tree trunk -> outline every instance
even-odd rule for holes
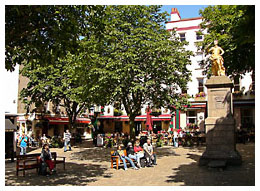
[[[131,139],[135,140],[136,136],[135,135],[135,119],[136,115],[130,115],[129,120],[130,118],[130,139]]]

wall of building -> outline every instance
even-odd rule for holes
[[[7,71],[4,69],[3,75],[2,77],[4,81],[4,83],[2,83],[2,88],[3,88],[1,92],[2,92],[3,100],[1,107],[2,108],[4,109],[5,113],[17,114],[17,110],[18,94],[18,84],[19,78],[18,80],[19,72],[19,65],[16,65],[15,69],[13,72]]]
[[[126,121],[123,121],[122,124],[123,125],[122,132],[125,133],[130,133],[130,123]]]
[[[115,124],[113,120],[104,120],[103,124],[104,126],[103,130],[105,131],[103,132],[110,133],[114,133],[115,129]]]
[[[170,121],[162,121],[162,130],[168,131],[170,125]]]

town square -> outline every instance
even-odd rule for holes
[[[255,5],[5,5],[5,56],[4,87],[5,93],[3,106],[5,113],[5,186],[200,186],[255,186]]]

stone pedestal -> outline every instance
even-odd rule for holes
[[[208,116],[205,120],[206,134],[206,150],[203,154],[199,161],[199,165],[209,165],[211,163],[216,163],[216,161],[223,162],[228,165],[241,164],[241,158],[240,154],[236,151],[235,140],[235,121],[232,114],[232,93],[233,84],[229,78],[225,76],[213,76],[209,79],[208,79],[205,85],[208,89]]]

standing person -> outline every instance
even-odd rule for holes
[[[175,128],[173,136],[174,142],[174,147],[178,147],[178,134],[176,129]]]
[[[18,143],[20,146],[20,155],[25,155],[26,154],[26,150],[28,139],[26,135],[24,134],[26,133],[22,133],[22,135],[19,139],[19,143]]]
[[[138,169],[130,158],[124,155],[124,151],[122,149],[120,145],[119,144],[117,151],[120,157],[120,158],[123,162],[124,166],[124,170],[127,170],[126,160],[130,162],[131,166],[136,170],[138,170]]]
[[[156,162],[156,156],[153,151],[153,147],[151,143],[151,140],[149,139],[147,139],[147,141],[143,146],[143,148],[145,152],[145,157],[147,161],[147,166],[150,167],[153,165],[151,164],[157,165]]]
[[[48,144],[44,144],[42,150],[41,155],[40,157],[42,162],[45,163],[46,163],[50,170],[50,174],[53,174],[51,173],[55,172],[55,166],[53,161],[52,160],[52,156],[50,151],[49,148]],[[45,173],[44,171],[43,176]]]
[[[64,152],[68,151],[67,150],[67,146],[69,146],[69,151],[71,151],[71,143],[70,145],[71,134],[68,129],[67,129],[65,133],[64,134],[63,141],[64,139]]]

